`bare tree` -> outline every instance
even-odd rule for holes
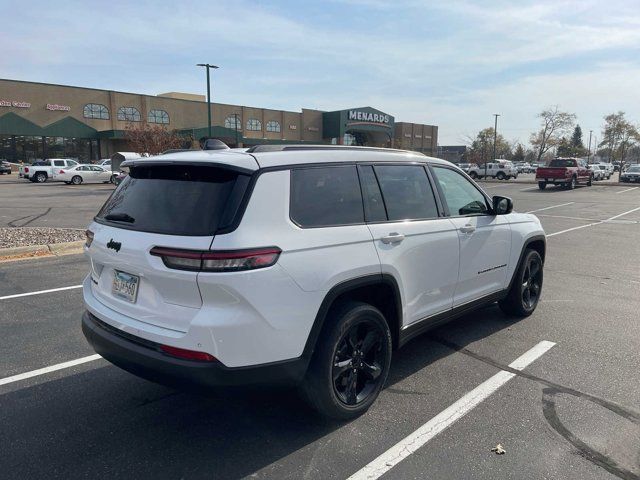
[[[604,116],[605,124],[603,130],[603,140],[600,144],[601,147],[605,147],[609,155],[609,161],[619,160],[620,164],[619,171],[619,179],[629,151],[640,141],[640,134],[637,127],[630,123],[625,117],[625,113],[621,111]]]
[[[541,120],[541,129],[531,135],[530,141],[532,145],[537,152],[537,161],[539,162],[548,151],[558,145],[562,137],[568,135],[576,120],[576,115],[571,113],[560,111],[558,105],[543,110],[538,116]]]
[[[182,148],[185,141],[175,130],[167,130],[164,126],[156,124],[152,125],[146,122],[139,123],[129,123],[125,128],[125,138],[134,152],[141,154],[157,155],[167,150],[171,149]]]

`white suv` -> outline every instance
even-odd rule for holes
[[[275,151],[226,152],[222,151],[185,152],[126,161],[131,172],[105,203],[87,232],[86,252],[92,265],[83,286],[86,309],[82,323],[84,334],[99,354],[118,366],[147,379],[178,386],[292,382],[299,385],[312,405],[324,415],[345,419],[361,414],[376,400],[388,374],[392,351],[417,335],[456,316],[496,301],[507,314],[525,317],[533,312],[540,297],[546,244],[543,230],[536,216],[512,212],[511,199],[487,196],[466,174],[448,162],[410,152],[372,148],[288,146]]]

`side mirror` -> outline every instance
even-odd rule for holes
[[[496,215],[505,215],[511,213],[513,209],[513,203],[511,199],[507,197],[497,196],[492,197],[493,207],[493,213]]]

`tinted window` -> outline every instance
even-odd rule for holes
[[[296,169],[291,171],[291,190],[290,213],[291,219],[301,226],[306,227],[318,227],[361,223],[364,221],[363,204],[357,173],[355,166]]]
[[[575,160],[565,159],[554,159],[549,163],[549,167],[577,167],[576,162]]]
[[[141,231],[178,235],[205,236],[213,234],[217,228],[225,226],[221,220],[227,209],[233,210],[238,205],[231,205],[230,197],[239,199],[242,195],[236,195],[238,189],[245,190],[249,177],[227,170],[205,166],[179,165],[131,166],[129,174],[117,188],[102,208],[97,217],[101,222]]]
[[[399,166],[376,166],[375,171],[383,195],[389,221],[390,220],[421,219],[438,217],[437,209],[433,192],[429,183],[427,175],[423,166],[415,165],[401,165]]]
[[[367,222],[378,222],[387,220],[386,211],[378,183],[373,170],[373,166],[360,166],[359,169],[360,180],[362,187],[363,201],[364,199],[365,218]]]
[[[450,215],[456,216],[461,215],[479,215],[486,214],[489,210],[485,197],[474,185],[474,184],[461,174],[453,170],[440,167],[434,167],[435,175],[449,210]]]

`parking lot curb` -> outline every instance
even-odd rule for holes
[[[8,261],[22,259],[78,254],[82,253],[85,241],[81,240],[82,241],[66,242],[43,245],[37,245],[16,247],[0,248],[0,261]],[[25,257],[25,254],[40,254],[30,257]]]

